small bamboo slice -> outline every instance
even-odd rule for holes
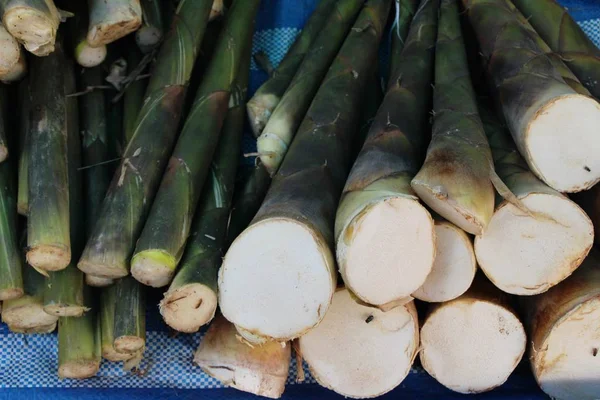
[[[54,4],[53,0],[6,0],[4,6],[4,12],[2,20],[7,30],[30,52],[37,56],[46,56],[54,51],[57,32],[60,21],[60,15],[58,10]]]
[[[97,47],[111,43],[137,30],[142,25],[142,12],[140,0],[88,0],[90,14],[89,15],[89,25],[87,37],[88,44],[93,47]]]
[[[369,398],[383,395],[398,386],[406,377],[417,354],[419,345],[419,331],[417,314],[413,301],[385,312],[377,308],[359,303],[347,289],[340,289],[335,294],[329,310],[322,322],[315,328],[299,339],[299,352],[310,367],[311,373],[320,384],[346,397],[355,398]]]
[[[96,375],[99,370],[101,360],[100,337],[100,324],[97,320],[95,311],[90,311],[81,317],[63,317],[59,319],[58,338],[58,378],[83,379],[88,378]]]
[[[435,220],[436,252],[435,260],[432,269],[425,282],[412,296],[420,300],[428,302],[443,302],[452,300],[464,294],[470,287],[477,271],[477,265],[472,238],[461,229],[451,223],[440,218]]]
[[[432,306],[427,315],[421,328],[421,347],[420,358],[424,369],[441,384],[454,391],[461,393],[482,393],[493,389],[504,383],[520,361],[525,351],[526,337],[524,328],[516,314],[508,302],[508,297],[497,289],[480,275],[466,293],[454,300]]]
[[[243,391],[270,398],[280,398],[285,388],[291,357],[291,346],[273,342],[260,346],[250,346],[238,337],[235,326],[228,321],[222,316],[217,316],[213,321],[194,356],[194,363],[201,367],[204,372],[220,381],[225,385]]]
[[[597,250],[593,250],[578,270],[570,277],[557,286],[538,296],[522,298],[526,323],[530,340],[529,354],[531,366],[535,377],[542,390],[552,398],[564,400],[596,400],[600,391],[598,353],[600,346],[600,326],[598,322],[600,318],[600,256]]]

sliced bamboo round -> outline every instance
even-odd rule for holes
[[[347,289],[340,289],[335,294],[330,308],[321,324],[299,339],[299,352],[308,364],[312,375],[320,384],[346,397],[357,398],[370,398],[385,394],[399,385],[408,374],[418,351],[419,341],[418,316],[413,302],[383,312],[379,308],[367,306],[358,302]]]
[[[217,294],[215,290],[203,284],[197,283],[190,283],[175,289],[167,291],[164,296],[159,305],[160,312],[167,325],[180,332],[191,333],[196,332],[204,325],[214,317],[217,306]]]

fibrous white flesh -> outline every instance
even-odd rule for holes
[[[131,262],[131,274],[136,280],[145,285],[158,288],[168,285],[171,281],[175,273],[176,264],[177,262],[173,259],[173,264],[168,265],[163,258],[157,259],[151,255],[156,253],[153,251],[144,251],[135,255]]]
[[[24,77],[27,72],[27,65],[25,56],[23,51],[21,51],[21,55],[18,62],[15,64],[11,70],[4,74],[0,74],[0,81],[4,83],[11,83],[20,80]]]
[[[581,264],[593,244],[594,235],[592,222],[579,206],[564,196],[535,193],[521,199],[525,206],[532,211],[542,214],[537,217],[529,216],[511,204],[505,202],[498,207],[491,220],[485,233],[475,240],[475,252],[480,266],[491,281],[504,292],[520,295],[532,295],[542,293],[566,278]]]
[[[421,330],[421,362],[426,371],[439,382],[450,389],[462,393],[478,393],[488,391],[504,383],[522,358],[526,344],[526,337],[522,324],[512,312],[499,305],[466,297],[440,306],[427,319]]]
[[[215,292],[207,286],[200,284],[188,284],[175,290],[167,292],[160,304],[160,312],[165,322],[172,328],[178,331],[189,333],[196,332],[214,317],[217,305],[217,296]]]
[[[82,379],[88,378],[94,376],[98,372],[99,368],[99,362],[93,361],[83,360],[78,361],[71,361],[63,364],[59,366],[58,376],[61,378]]]
[[[36,301],[30,301],[24,297],[13,301],[26,303],[22,305],[11,306],[6,304],[2,312],[2,320],[7,324],[19,329],[30,329],[42,326],[48,326],[56,323],[58,319],[57,317],[46,313],[40,303]]]
[[[71,257],[70,250],[71,249],[65,250],[62,245],[61,247],[50,245],[39,245],[29,249],[26,254],[27,263],[36,268],[42,269],[46,271],[58,271],[64,269],[69,265]]]
[[[436,222],[435,226],[436,242],[436,255],[432,270],[425,282],[412,296],[418,299],[429,302],[442,302],[454,299],[466,292],[472,284],[477,268],[472,241],[464,231],[448,222]]]
[[[360,298],[369,304],[382,305],[409,296],[423,284],[431,271],[435,256],[435,237],[433,220],[425,208],[417,201],[407,198],[397,197],[374,203],[353,219],[338,240],[336,252],[342,275],[347,286]]]
[[[322,322],[315,328],[299,339],[300,353],[309,366],[312,374],[319,383],[346,397],[359,398],[368,398],[378,396],[388,392],[400,384],[409,372],[419,344],[418,322],[413,302],[386,312],[374,307],[370,307],[357,303],[348,290],[344,289],[336,292],[329,310]]]
[[[59,16],[53,1],[46,1],[45,3],[50,9],[49,13],[45,13],[30,7],[16,7],[7,9],[3,17],[4,24],[9,32],[24,45],[27,50],[39,56],[44,56],[50,54],[54,49],[54,44],[59,22]]]
[[[528,154],[526,158],[533,171],[548,185],[560,192],[576,192],[588,189],[600,180],[600,140],[598,140],[598,128],[600,124],[600,105],[595,99],[577,94],[558,97],[540,109],[528,127],[525,139]]]
[[[598,399],[600,391],[600,356],[599,352],[600,346],[600,299],[595,298],[584,303],[568,314],[555,325],[547,337],[540,349],[534,349],[532,366],[537,379],[542,389],[550,396],[557,399],[588,400]]]
[[[20,57],[20,46],[16,39],[10,35],[3,25],[0,24],[0,75],[4,75],[11,71],[18,62]]]
[[[326,312],[335,288],[334,264],[331,252],[327,245],[317,238],[308,227],[294,220],[281,218],[271,218],[252,225],[235,240],[226,255],[219,273],[219,302],[221,310],[227,319],[240,327],[257,335],[280,341],[286,341],[300,336],[320,322]]]
[[[75,57],[78,64],[84,67],[90,68],[98,65],[102,63],[106,57],[107,53],[107,48],[104,44],[98,47],[91,47],[84,39],[77,47],[75,51]]]
[[[281,98],[272,94],[267,95],[263,95],[250,99],[247,104],[247,111],[251,127],[255,136],[259,136],[262,132],[273,111],[279,102]]]

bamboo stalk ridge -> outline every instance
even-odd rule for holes
[[[246,117],[245,105],[250,68],[251,46],[246,46],[230,99],[229,106],[219,142],[212,163],[211,170],[192,224],[181,266],[159,305],[160,312],[167,324],[175,330],[189,333],[197,331],[214,317],[217,307],[217,276],[226,244],[226,237],[238,161],[240,154],[244,124]]]
[[[235,324],[244,337],[251,342],[262,342],[270,339],[282,342],[301,336],[319,323],[328,309],[336,284],[336,269],[332,251],[334,214],[350,164],[349,158],[353,143],[363,91],[380,41],[390,6],[390,0],[370,0],[360,14],[324,80],[268,193],[261,208],[250,226],[233,242],[226,255],[219,273],[219,304],[224,316]]]
[[[164,26],[161,0],[140,0],[142,9],[143,25],[135,32],[135,41],[142,52],[147,53],[153,50],[161,41],[164,35]]]
[[[583,31],[580,27],[560,4],[553,0],[531,1],[515,0],[511,2],[523,13],[525,17],[554,52],[560,57],[577,76],[581,82],[596,98],[600,100],[600,50]]]
[[[271,76],[257,90],[253,96],[248,102],[247,107],[251,128],[256,138],[261,134],[273,111],[276,107],[298,69],[305,55],[310,49],[312,44],[325,24],[337,1],[338,0],[320,0],[316,8],[306,23],[292,46]]]
[[[194,364],[198,365],[207,374],[219,380],[223,385],[232,387],[239,390],[270,398],[280,398],[285,389],[291,357],[291,345],[282,346],[278,343],[268,343],[264,345],[252,347],[239,340],[235,326],[229,322],[222,316],[217,316],[210,326],[194,356]]]
[[[419,334],[418,317],[414,303],[410,302],[385,312],[376,307],[366,305],[357,301],[347,288],[337,290],[334,295],[332,304],[326,316],[318,326],[298,340],[299,352],[308,364],[312,375],[321,385],[349,398],[371,398],[385,394],[401,384],[408,374],[419,349]]]
[[[142,12],[140,0],[114,0],[110,1],[102,0],[88,0],[89,10],[89,25],[87,37],[88,44],[93,47],[97,47],[111,43],[137,30],[142,24]]]
[[[600,370],[597,363],[597,340],[599,332],[598,321],[600,310],[600,257],[597,250],[593,250],[580,268],[560,285],[553,287],[545,293],[538,296],[522,298],[521,304],[524,312],[526,328],[530,338],[529,359],[536,381],[544,392],[550,397],[567,400],[571,399],[591,400],[597,398],[600,387],[597,377]]]
[[[347,180],[337,211],[335,223],[336,257],[341,274],[347,287],[365,302],[381,306],[409,296],[422,285],[432,269],[435,255],[434,223],[429,213],[419,202],[410,186],[410,182],[420,167],[427,138],[426,132],[434,62],[438,0],[423,0],[416,13],[403,50],[403,55],[390,82],[385,97]]]
[[[266,125],[257,140],[257,149],[261,162],[272,176],[276,173],[282,162],[291,142],[332,62],[335,58],[359,12],[364,4],[364,0],[339,0],[331,12],[321,31],[312,43],[311,48],[304,56],[303,60],[285,92],[272,112]]]
[[[185,0],[180,2],[170,30],[159,52],[148,86],[142,109],[139,114],[133,136],[127,145],[119,165],[109,188],[93,231],[88,241],[78,265],[81,270],[89,274],[111,278],[123,277],[129,273],[129,261],[145,219],[151,205],[176,135],[186,90],[205,29],[212,1],[207,0],[193,1]],[[161,127],[159,136],[156,134],[157,126]]]
[[[584,94],[579,93],[568,85],[540,42],[539,38],[512,6],[504,0],[462,0],[470,21],[476,33],[490,78],[490,83],[516,145],[534,174],[548,185],[560,192],[576,192],[587,189],[600,180],[600,160],[596,156],[600,148],[596,128],[600,122],[600,106],[596,100]],[[563,115],[571,115],[567,120]]]
[[[19,215],[27,216],[29,208],[28,193],[29,195],[28,180],[29,150],[30,145],[29,140],[29,130],[31,101],[31,92],[29,82],[29,78],[19,83],[18,94],[19,113],[18,122],[19,139],[18,141],[19,147],[18,170],[17,195],[17,210]]]
[[[511,191],[529,211],[525,212],[507,201],[497,198],[495,211],[486,231],[475,239],[475,251],[480,267],[491,281],[503,291],[518,295],[535,295],[546,291],[572,274],[585,258],[593,245],[594,235],[594,228],[590,219],[581,208],[567,197],[551,188],[536,178],[518,152],[515,145],[506,129],[485,105],[480,105],[480,112],[488,139],[491,146],[497,173]]]
[[[4,25],[11,35],[24,45],[25,49],[37,56],[46,56],[54,51],[57,32],[60,21],[60,14],[53,1],[54,0],[5,0],[4,5],[2,19]]]
[[[478,114],[476,98],[470,79],[467,59],[460,26],[458,6],[455,0],[442,0],[436,52],[434,103],[434,117],[432,137],[424,164],[411,182],[412,188],[425,203],[444,218],[471,234],[478,235],[484,232],[493,212],[495,194],[492,179],[494,173],[491,152]]]
[[[31,110],[32,120],[29,126],[28,182],[27,257],[28,263],[37,269],[55,271],[66,268],[71,260],[71,251],[69,209],[69,191],[67,157],[67,116],[68,110],[65,89],[65,81],[69,72],[61,45],[57,45],[56,51],[46,57],[35,59],[33,63],[30,86],[31,94]]]
[[[420,0],[394,0],[393,13],[394,21],[390,31],[391,41],[391,49],[388,75],[391,83],[393,84],[392,79],[395,72],[402,58],[402,53],[411,24],[415,14],[418,9],[421,2]]]
[[[470,289],[463,295],[451,301],[432,305],[426,315],[420,331],[421,339],[420,361],[424,369],[440,383],[449,389],[461,393],[482,393],[493,389],[504,383],[519,363],[525,351],[526,337],[524,328],[516,313],[510,305],[509,298],[480,276],[475,281]]]

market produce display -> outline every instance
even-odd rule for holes
[[[320,0],[278,65],[256,47],[255,25],[266,3],[258,0],[0,0],[0,316],[10,335],[56,335],[54,374],[69,388],[74,380],[102,376],[106,363],[117,363],[121,375],[141,380],[153,363],[170,364],[151,350],[157,340],[153,326],[158,321],[172,329],[162,346],[184,336],[189,366],[197,375],[258,396],[281,398],[290,379],[309,380],[348,398],[373,398],[401,388],[413,368],[425,371],[447,389],[464,394],[489,392],[506,382],[519,364],[528,364],[541,390],[555,399],[597,399],[600,395],[600,255],[596,233],[600,225],[600,51],[556,0]],[[261,85],[249,78],[255,66],[270,75]]]

